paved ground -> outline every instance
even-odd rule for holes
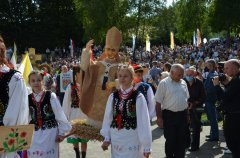
[[[223,152],[224,148],[226,145],[223,138],[222,134],[222,130],[220,130],[221,135],[220,140],[219,142],[206,142],[205,140],[205,136],[209,134],[209,126],[204,126],[202,131],[201,134],[201,146],[199,151],[195,152],[187,152],[186,154],[186,158],[231,158],[231,155],[224,155]],[[151,155],[151,158],[164,158],[165,156],[164,149],[164,145],[165,139],[163,135],[163,130],[159,129],[156,124],[152,126],[152,130],[153,140],[152,147],[153,151]],[[110,151],[107,151],[103,152],[101,148],[101,143],[97,142],[89,142],[88,145],[87,158],[110,158]],[[61,143],[60,148],[60,158],[75,158],[75,154],[73,150],[73,148],[71,144],[67,144],[65,141]]]

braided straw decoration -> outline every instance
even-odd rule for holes
[[[72,126],[74,130],[73,134],[75,134],[79,136],[80,138],[87,139],[93,141],[98,141],[102,142],[104,139],[100,134],[100,129],[97,128],[90,125],[86,124],[86,120],[78,119],[76,120],[71,121]]]

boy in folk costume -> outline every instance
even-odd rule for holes
[[[82,110],[88,117],[88,123],[92,125],[97,127],[101,127],[102,122],[104,114],[106,104],[109,93],[108,93],[115,85],[116,87],[115,80],[117,77],[117,72],[119,60],[119,55],[118,53],[120,45],[122,41],[122,36],[120,31],[116,27],[112,27],[107,33],[106,38],[106,42],[104,50],[104,54],[101,59],[102,60],[97,61],[93,61],[90,59],[92,54],[91,46],[93,45],[93,40],[91,40],[87,43],[86,47],[83,51],[81,59],[81,64],[80,66],[83,71],[81,73],[82,78],[81,79],[81,92],[80,106]]]
[[[155,104],[154,95],[153,91],[151,87],[148,83],[143,82],[143,70],[142,66],[138,65],[133,65],[133,66],[135,73],[134,88],[143,94],[147,102],[149,114],[150,120],[154,117],[156,116],[155,106],[156,106]]]
[[[9,67],[6,58],[6,47],[4,43],[3,39],[0,35],[0,126],[11,126],[28,124],[29,113],[28,104],[27,90],[22,76],[19,72],[14,70]],[[17,153],[3,153],[5,154],[0,154],[0,158],[12,158],[17,155],[15,154]]]

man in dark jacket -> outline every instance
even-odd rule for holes
[[[189,151],[195,151],[199,149],[200,141],[201,122],[201,118],[203,105],[204,102],[206,97],[205,90],[203,84],[203,82],[197,78],[196,77],[197,73],[196,72],[196,68],[194,67],[190,67],[190,68],[186,70],[186,74],[185,78],[184,78],[187,83],[189,93],[190,97],[188,100],[189,104],[190,124],[191,129],[192,127],[191,134],[191,141]]]
[[[227,61],[224,65],[224,71],[226,75],[226,79],[221,83],[224,85],[224,89],[221,88],[220,85],[219,77],[214,77],[213,82],[220,95],[219,99],[220,98],[222,98],[222,102],[225,113],[226,111],[224,126],[224,133],[226,141],[228,147],[231,151],[233,156],[233,158],[239,158],[240,156],[240,135],[239,137],[240,129],[239,123],[240,121],[240,64],[239,60],[235,59],[232,59]]]

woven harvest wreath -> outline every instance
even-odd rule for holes
[[[86,124],[86,120],[76,119],[78,120],[75,120],[71,121],[71,122],[73,129],[72,134],[76,134],[77,135],[81,138],[86,139],[93,141],[98,141],[102,142],[104,140],[103,136],[100,135],[100,129],[90,125]]]

